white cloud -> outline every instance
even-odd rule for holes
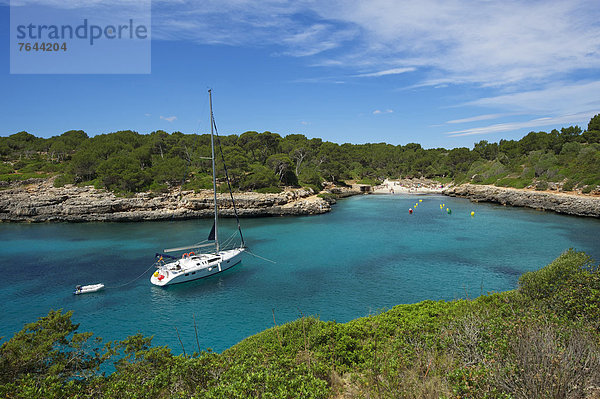
[[[466,107],[490,108],[485,115],[455,119],[446,123],[467,123],[493,119],[499,113],[532,114],[530,122],[512,122],[481,127],[482,131],[520,129],[522,125],[543,123],[534,116],[546,116],[555,120],[587,110],[600,110],[600,23],[600,3],[596,0],[553,0],[541,1],[519,0],[498,1],[480,0],[424,0],[416,2],[393,0],[264,0],[257,2],[242,0],[155,0],[152,4],[152,38],[160,40],[185,40],[206,44],[219,44],[252,47],[269,47],[274,54],[307,58],[307,65],[320,66],[328,78],[310,78],[316,82],[343,82],[350,78],[373,78],[410,73],[410,88],[458,86],[470,89],[487,88],[486,97],[459,104]],[[59,7],[122,4],[123,0],[20,0],[29,3],[53,5]],[[454,134],[486,134],[473,131],[455,131]],[[135,0],[126,0],[126,4],[135,4]],[[376,109],[375,115],[387,113]],[[583,83],[581,76],[590,80]]]
[[[365,30],[364,38],[372,50],[366,51],[374,61],[389,60],[389,54],[395,54],[397,62],[432,68],[429,78],[433,84],[446,83],[471,83],[494,86],[543,80],[551,76],[580,68],[594,68],[600,66],[600,28],[596,21],[600,12],[599,3],[585,0],[565,2],[561,1],[533,2],[526,1],[484,2],[427,0],[411,4],[404,4],[391,0],[374,0],[367,2],[354,2],[355,6],[345,7],[340,18],[356,23]]]
[[[382,110],[377,109],[372,112],[374,115],[385,114],[389,114],[394,112],[394,111],[390,109]]]
[[[178,119],[177,118],[176,116],[165,117],[161,115],[160,118],[161,120],[165,120],[169,122],[172,122]]]
[[[85,10],[85,14],[91,16],[95,19],[110,18],[114,19],[116,15],[121,15],[128,13],[135,16],[140,19],[145,18],[150,18],[150,0],[141,1],[139,0],[48,0],[10,0],[5,3],[10,3],[10,7],[19,7],[26,6],[31,7],[42,6],[66,10]],[[0,0],[1,5],[3,0]]]
[[[405,2],[394,0],[334,0],[323,2],[308,0],[264,0],[258,3],[241,0],[205,0],[200,3],[190,0],[164,0],[153,3],[153,38],[185,39],[206,43],[253,46],[274,46],[280,49],[275,53],[301,57],[310,57],[312,65],[349,69],[354,77],[376,77],[420,71],[419,80],[413,85],[438,87],[467,84],[519,91],[565,79],[576,70],[597,71],[600,67],[600,7],[598,0],[544,1],[514,0],[505,2],[444,0],[425,0],[418,2]]]
[[[451,120],[444,123],[448,124],[457,124],[474,122],[493,119],[496,119],[505,115],[506,114],[483,114],[485,115],[480,115],[466,118]]]
[[[188,40],[200,43],[253,46],[273,46],[280,49],[275,53],[301,57],[312,57],[315,65],[337,65],[358,72],[360,77],[374,77],[419,70],[423,75],[418,84],[436,86],[443,84],[475,84],[479,86],[504,87],[508,86],[529,87],[581,70],[596,71],[600,68],[600,5],[597,0],[559,0],[537,1],[524,0],[494,1],[459,0],[424,0],[417,2],[390,0],[332,0],[328,1],[300,0],[263,0],[259,2],[239,0],[154,0],[152,6],[153,39]],[[111,4],[135,4],[136,0],[19,0],[29,3],[66,7],[81,5],[109,8]]]
[[[566,82],[552,83],[547,86],[537,90],[523,91],[500,95],[492,97],[482,98],[466,103],[466,105],[474,105],[486,107],[500,107],[507,109],[534,112],[553,112],[574,113],[582,110],[595,108],[600,110],[600,80],[588,82],[578,82],[572,83]]]
[[[446,122],[448,124],[474,122],[505,117],[518,114],[527,114],[533,116],[541,116],[527,121],[513,121],[449,132],[450,137],[455,137],[513,131],[529,128],[535,128],[553,125],[557,127],[563,124],[571,125],[576,123],[585,128],[590,118],[600,112],[600,80],[590,82],[577,82],[573,83],[563,82],[554,83],[537,90],[523,91],[482,98],[469,102],[464,105],[476,106],[510,111],[511,113],[488,114],[468,118],[458,119]]]
[[[413,67],[404,67],[402,68],[393,68],[371,73],[366,73],[355,75],[353,76],[358,77],[378,77],[382,76],[400,74],[409,72],[413,72],[417,69]]]
[[[337,48],[343,42],[350,40],[353,36],[353,32],[349,31],[336,31],[334,27],[328,24],[323,24],[319,23],[306,27],[298,32],[293,33],[288,36],[283,38],[281,42],[288,46],[289,50],[285,51],[285,54],[301,57],[315,55],[325,51]]]
[[[519,122],[514,122],[502,123],[486,126],[448,132],[446,133],[451,137],[457,137],[505,132],[523,129],[536,128],[548,126],[560,126],[577,124],[582,125],[585,129],[585,123],[598,112],[596,111],[589,111],[576,114],[538,118],[531,120]]]

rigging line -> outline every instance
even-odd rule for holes
[[[234,232],[231,236],[226,239],[223,244],[224,247],[229,245],[233,243],[235,238],[236,233]]]
[[[140,275],[132,280],[124,284],[118,286],[112,287],[106,287],[106,290],[111,289],[115,289],[123,287],[130,284],[134,282],[146,274],[150,269],[156,265],[156,262],[153,263],[153,264]]]
[[[232,243],[235,237],[236,233],[235,232],[227,238],[222,244],[223,247],[226,247]]]
[[[211,119],[217,139],[217,142],[221,156],[225,173],[227,183],[236,219],[239,233],[241,238],[241,245],[245,247],[245,244],[242,232],[238,213],[237,209],[233,195],[229,177],[227,167],[226,165],[218,131],[215,119],[213,114],[211,114]]]
[[[224,241],[223,245],[229,244],[232,240],[233,242],[233,237],[229,236],[231,237],[229,237],[225,240]]]
[[[258,255],[254,253],[247,249],[245,252],[248,253],[248,254],[261,259],[272,263],[276,264],[277,262],[264,257]]]
[[[236,233],[234,232],[226,239],[229,240],[233,240],[235,237]]]

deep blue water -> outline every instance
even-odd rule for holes
[[[176,326],[188,353],[197,350],[193,318],[197,323],[201,348],[222,351],[248,336],[273,326],[272,308],[279,325],[303,314],[343,322],[403,303],[412,303],[427,299],[452,299],[477,296],[482,293],[514,289],[521,273],[543,267],[571,246],[600,259],[600,220],[566,216],[545,212],[487,204],[474,204],[464,199],[435,196],[360,196],[339,201],[331,213],[317,216],[243,219],[242,225],[247,243],[253,253],[277,261],[272,263],[247,255],[238,266],[217,276],[164,289],[152,286],[149,281],[151,271],[127,286],[117,288],[135,279],[151,266],[155,252],[196,242],[204,238],[211,226],[211,220],[129,223],[49,224],[0,224],[1,249],[0,280],[0,336],[10,337],[25,324],[47,314],[50,309],[74,310],[73,320],[81,324],[80,331],[91,331],[107,340],[121,339],[138,332],[154,337],[154,345],[170,345],[175,353],[182,353],[175,331]],[[71,294],[75,285],[102,282],[108,287],[104,292],[76,296]],[[223,229],[233,233],[233,221],[225,219]],[[451,216],[439,209],[441,202],[453,210]],[[419,199],[423,199],[412,216],[407,212]]]

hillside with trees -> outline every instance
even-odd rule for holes
[[[497,144],[481,140],[473,148],[425,149],[416,143],[395,146],[383,143],[353,144],[339,144],[292,133],[283,137],[276,133],[251,131],[238,135],[221,136],[218,141],[235,189],[269,192],[278,191],[285,186],[307,186],[318,188],[323,181],[338,182],[352,180],[374,184],[384,178],[427,177],[444,182],[490,184],[518,188],[531,187],[588,193],[597,190],[600,183],[600,113],[591,119],[586,130],[572,126],[549,132],[531,132],[519,140],[501,140]],[[179,132],[169,133],[159,130],[144,136],[133,131],[122,131],[90,137],[83,131],[71,131],[46,139],[22,131],[0,139],[0,181],[15,181],[38,177],[56,176],[55,185],[74,184],[95,186],[122,193],[146,191],[163,191],[181,185],[187,189],[211,188],[210,160],[204,159],[210,155],[210,135],[183,134]],[[221,170],[223,162],[216,162]]]

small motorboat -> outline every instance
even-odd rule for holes
[[[96,292],[104,288],[104,284],[100,283],[99,284],[87,285],[83,286],[79,285],[77,285],[75,290],[74,293],[76,295],[89,293]]]

